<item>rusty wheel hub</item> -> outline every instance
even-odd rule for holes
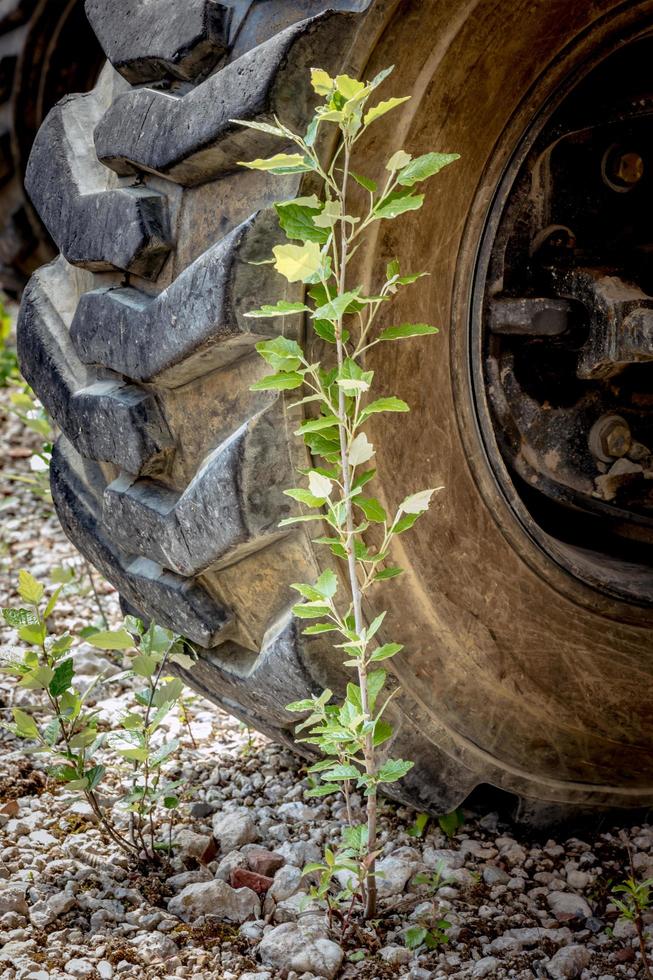
[[[610,594],[642,605],[653,602],[653,105],[648,68],[653,51],[653,39],[642,39],[608,58],[560,97],[555,108],[536,120],[517,153],[494,202],[480,254],[476,294],[477,362],[474,369],[479,416],[492,462],[507,495],[526,518],[530,532],[555,560],[581,579]]]

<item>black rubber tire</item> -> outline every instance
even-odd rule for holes
[[[0,287],[14,295],[20,292],[28,277],[40,264],[53,258],[57,251],[47,231],[25,194],[23,176],[34,137],[50,108],[71,89],[84,90],[94,84],[102,62],[102,51],[84,16],[83,0],[3,0],[0,10]]]
[[[267,256],[278,232],[268,204],[300,190],[296,177],[280,181],[237,169],[237,161],[280,149],[266,134],[233,127],[232,118],[269,118],[275,111],[293,126],[304,125],[311,105],[306,68],[316,63],[333,72],[375,70],[403,51],[394,88],[415,92],[417,105],[434,101],[429,114],[410,116],[389,138],[432,149],[432,119],[443,118],[444,149],[462,149],[460,170],[444,180],[424,223],[411,226],[413,262],[432,250],[442,292],[420,316],[452,314],[451,363],[443,356],[429,368],[443,404],[435,406],[438,455],[422,437],[391,430],[386,451],[397,479],[384,493],[394,499],[419,457],[441,467],[448,488],[417,543],[408,592],[397,593],[389,617],[401,624],[409,651],[396,670],[403,691],[394,703],[397,752],[417,763],[398,791],[405,799],[439,812],[450,810],[480,784],[490,783],[529,802],[529,820],[569,806],[633,806],[651,803],[653,729],[642,690],[651,673],[650,613],[606,600],[547,566],[515,528],[484,464],[467,398],[460,307],[482,212],[501,171],[495,148],[514,111],[566,44],[579,44],[579,58],[592,50],[592,30],[603,38],[623,28],[619,3],[498,4],[485,0],[466,5],[364,0],[246,3],[232,7],[205,0],[189,35],[156,42],[151,22],[123,37],[121,13],[130,0],[103,5],[88,0],[89,13],[120,76],[107,66],[94,92],[65,100],[52,110],[35,142],[27,174],[28,191],[63,255],[34,275],[24,295],[19,322],[19,350],[23,372],[63,431],[52,460],[52,492],[62,524],[79,549],[119,588],[127,606],[187,635],[200,648],[201,659],[188,680],[219,704],[277,738],[289,741],[294,720],[283,705],[323,686],[343,687],[336,655],[316,637],[306,642],[290,617],[290,581],[314,578],[320,568],[305,532],[280,533],[277,526],[290,504],[281,492],[305,460],[289,432],[297,423],[283,396],[248,391],[262,369],[252,346],[270,323],[242,318],[250,307],[279,294],[276,276],[250,261]],[[416,381],[423,359],[414,353],[408,362],[388,362],[415,402],[424,396]],[[444,203],[454,211],[451,236],[432,242],[432,222],[449,227]],[[629,6],[628,30],[653,8],[650,0]],[[494,79],[480,103],[468,78],[474,65],[477,79]],[[175,0],[161,0],[154,9],[161,23],[171,23]],[[396,248],[393,229],[373,246],[381,258]],[[491,38],[511,38],[500,65],[493,60]],[[538,42],[540,59],[523,56]],[[156,78],[157,88],[129,87]],[[555,685],[574,685],[570,697]]]

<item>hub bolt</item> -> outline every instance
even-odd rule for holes
[[[620,416],[612,414],[606,414],[596,421],[589,433],[588,442],[591,453],[601,462],[608,463],[625,456],[629,451],[632,445],[632,435],[627,422]]]
[[[602,166],[602,172],[604,180],[611,189],[620,192],[629,191],[643,178],[645,168],[643,158],[638,152],[613,146],[604,155]]]

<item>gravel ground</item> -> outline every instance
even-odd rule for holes
[[[98,830],[88,806],[57,789],[42,773],[40,757],[31,755],[8,733],[3,733],[0,760],[0,980],[45,980],[65,977],[223,980],[311,980],[316,977],[403,978],[551,977],[609,978],[643,976],[635,932],[610,903],[611,887],[625,876],[631,859],[638,878],[653,875],[653,826],[587,827],[577,838],[528,839],[496,813],[470,815],[451,839],[432,820],[421,837],[408,834],[416,815],[403,807],[384,803],[380,820],[382,911],[373,928],[351,930],[342,946],[337,928],[329,932],[324,915],[311,904],[300,868],[321,856],[324,843],[337,844],[344,814],[339,800],[307,804],[302,797],[309,782],[298,759],[197,698],[191,708],[191,736],[175,714],[167,725],[185,744],[180,765],[172,761],[169,776],[183,776],[186,798],[172,863],[155,873],[129,867]],[[0,389],[0,573],[0,605],[17,601],[11,582],[20,566],[45,579],[54,566],[74,566],[80,583],[86,573],[81,558],[63,535],[49,505],[7,478],[10,472],[29,473],[28,449],[37,444],[20,423],[7,415],[8,391]],[[99,619],[93,594],[83,588],[60,604],[58,624],[72,632]],[[446,916],[448,944],[410,952],[403,939],[408,927],[433,925]],[[123,712],[132,693],[124,682],[107,682],[97,690],[97,706],[108,712]],[[98,592],[111,625],[120,621],[116,594],[96,576]],[[0,693],[1,713],[27,695],[2,679]],[[433,880],[427,884],[415,884],[415,873],[427,871]],[[12,644],[12,631],[0,629],[0,645]],[[82,650],[79,657],[91,670],[93,658]]]

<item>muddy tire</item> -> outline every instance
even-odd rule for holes
[[[653,21],[653,3],[508,3],[333,2],[195,3],[187,20],[160,37],[145,17],[134,32],[122,33],[122,3],[89,3],[87,11],[110,60],[94,92],[66,99],[51,111],[36,140],[27,173],[27,190],[62,254],[32,277],[24,296],[18,329],[22,370],[62,429],[52,464],[52,491],[63,526],[79,549],[118,587],[127,606],[189,636],[202,654],[189,682],[219,704],[274,737],[290,741],[293,721],[283,705],[325,685],[343,687],[338,660],[318,638],[304,639],[290,615],[290,582],[317,576],[321,559],[304,531],[279,532],[291,502],[280,493],[306,461],[291,434],[298,419],[282,395],[248,391],[262,371],[253,344],[282,325],[242,317],[249,308],[280,294],[277,278],[251,261],[266,257],[279,234],[269,204],[300,192],[297,178],[275,179],[238,169],[236,161],[279,149],[265,134],[234,128],[231,118],[265,119],[275,112],[296,127],[304,125],[312,104],[307,67],[369,74],[394,61],[393,91],[414,96],[397,129],[373,132],[362,153],[371,177],[398,144],[418,153],[434,148],[461,152],[461,161],[438,178],[427,207],[409,221],[389,222],[361,259],[361,277],[398,252],[406,268],[430,269],[429,286],[400,300],[397,316],[442,324],[444,337],[386,354],[382,374],[417,411],[373,431],[389,507],[419,486],[446,485],[398,561],[409,570],[380,601],[391,603],[388,623],[407,648],[393,663],[402,694],[395,700],[396,752],[417,762],[399,792],[420,807],[446,812],[484,783],[516,795],[532,819],[568,807],[630,807],[653,802],[653,726],[648,693],[653,663],[649,582],[644,571],[636,595],[598,583],[542,547],[521,504],[502,488],[472,375],[477,253],[501,179],[534,117],[574,77]]]
[[[13,294],[19,293],[31,272],[41,264],[53,258],[57,249],[25,194],[23,177],[34,137],[50,108],[69,91],[89,89],[94,83],[102,63],[102,51],[84,15],[83,0],[6,0],[0,10],[0,287]]]

